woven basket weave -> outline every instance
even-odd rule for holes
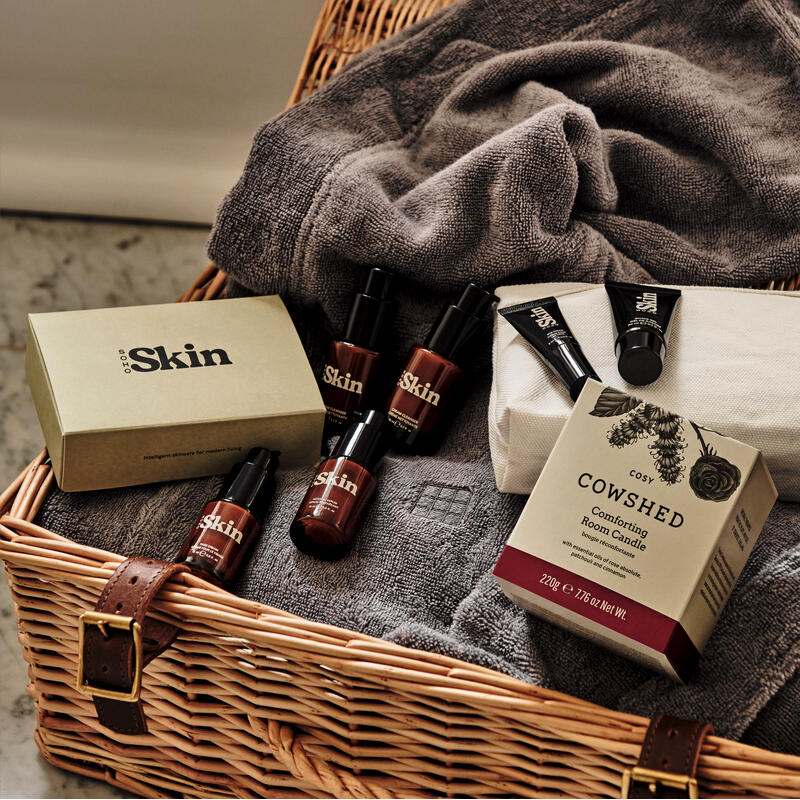
[[[145,796],[255,797],[536,796],[619,796],[622,769],[635,763],[648,721],[527,684],[491,670],[317,623],[235,596],[186,573],[168,583],[153,606],[155,615],[183,630],[175,644],[146,668],[142,695],[150,733],[139,736],[115,735],[99,724],[91,701],[75,689],[77,658],[77,616],[94,605],[104,585],[123,558],[117,554],[79,545],[32,523],[54,481],[46,453],[42,451],[0,497],[0,555],[6,566],[38,716],[35,740],[49,762]],[[322,11],[292,101],[320,86],[355,53],[448,2],[329,0]],[[709,736],[703,747],[698,773],[702,795],[790,797],[800,796],[800,759]],[[224,291],[226,277],[211,264],[179,300],[212,300]],[[796,288],[799,275],[768,288]]]

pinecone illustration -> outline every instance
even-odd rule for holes
[[[687,446],[682,434],[682,427],[681,418],[662,409],[656,408],[652,425],[652,429],[656,434],[656,440],[649,447],[661,480],[668,484],[676,484],[680,479],[684,470],[684,458],[682,452]]]
[[[634,409],[613,426],[607,436],[609,442],[612,446],[621,448],[646,437],[653,431],[653,422],[658,409],[648,403]]]

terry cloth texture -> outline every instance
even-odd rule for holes
[[[652,384],[641,387],[626,383],[619,374],[614,344],[617,334],[606,289],[592,284],[559,283],[510,286],[497,289],[501,308],[554,294],[561,311],[594,370],[604,382],[756,448],[763,453],[781,499],[800,502],[800,373],[797,350],[800,339],[800,293],[711,287],[684,287],[674,313],[662,375]],[[495,329],[492,389],[489,405],[489,441],[498,490],[529,495],[573,405],[565,386],[507,320],[498,316]]]
[[[469,279],[484,285],[546,281],[656,280],[667,283],[741,285],[794,272],[800,236],[800,28],[792,10],[775,0],[663,2],[464,0],[362,55],[310,99],[269,122],[258,132],[243,176],[224,201],[210,243],[210,255],[248,291],[281,293],[290,304],[315,368],[320,367],[326,337],[343,325],[350,295],[363,285],[369,264],[391,267],[402,277],[393,358],[424,335],[439,306]],[[504,598],[490,572],[525,498],[496,492],[488,450],[489,337],[462,392],[463,404],[440,451],[433,457],[390,456],[352,555],[329,565],[298,554],[289,543],[287,527],[314,470],[283,471],[260,547],[233,590],[302,615],[481,663],[610,706],[647,715],[662,712],[709,719],[723,736],[756,740],[775,750],[796,750],[796,683],[788,684],[800,661],[798,509],[790,504],[776,506],[691,682],[683,687],[524,613]],[[171,556],[218,481],[208,480],[80,496],[53,493],[39,522],[80,541],[128,554]]]

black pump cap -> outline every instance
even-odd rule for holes
[[[630,330],[619,337],[617,342],[618,356],[618,369],[622,378],[629,383],[638,386],[645,386],[655,381],[660,375],[662,371],[665,346],[663,338],[653,331],[642,328]]]
[[[333,451],[331,458],[345,457],[359,464],[372,474],[377,470],[389,447],[390,439],[388,420],[385,413],[371,409],[362,413],[360,419],[352,423],[340,437]]]
[[[387,270],[377,267],[373,267],[369,272],[366,285],[363,294],[380,299],[385,301],[390,299],[390,291],[393,278],[393,274]]]
[[[280,453],[263,448],[252,448],[243,462],[239,462],[233,466],[224,481],[217,499],[237,505],[247,510],[261,523],[265,515],[272,494],[274,474],[278,466]]]
[[[388,271],[375,266],[370,270],[364,291],[355,295],[342,338],[343,341],[371,350],[379,350],[387,325],[390,323],[394,308],[394,302],[390,296],[393,275]]]
[[[489,307],[493,301],[497,299],[493,294],[482,289],[473,283],[469,283],[464,289],[456,305],[457,308],[471,315],[481,317]]]
[[[445,307],[426,338],[424,346],[447,359],[457,363],[464,352],[486,325],[485,313],[497,298],[490,292],[484,290],[470,282],[464,289],[457,303]]]

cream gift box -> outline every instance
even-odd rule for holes
[[[531,612],[674,677],[684,679],[691,673],[778,495],[760,451],[623,392],[590,380],[585,386],[493,571],[507,597]]]
[[[319,457],[325,411],[317,384],[287,310],[277,295],[194,303],[156,305],[29,315],[26,372],[59,487],[66,491],[91,490],[224,473],[253,446],[280,450],[282,466],[312,465]]]
[[[672,329],[661,376],[649,386],[635,387],[625,383],[618,372],[615,348],[616,332],[608,296],[603,285],[580,283],[554,283],[499,287],[500,308],[551,295],[556,296],[561,311],[594,370],[604,382],[632,392],[657,405],[678,411],[686,416],[752,445],[763,453],[782,500],[800,500],[800,449],[797,445],[800,422],[800,372],[797,368],[797,344],[800,339],[800,293],[713,287],[680,287],[682,294],[673,316]],[[492,388],[488,416],[490,449],[499,491],[529,494],[573,405],[565,387],[507,320],[496,317],[494,342]]]

